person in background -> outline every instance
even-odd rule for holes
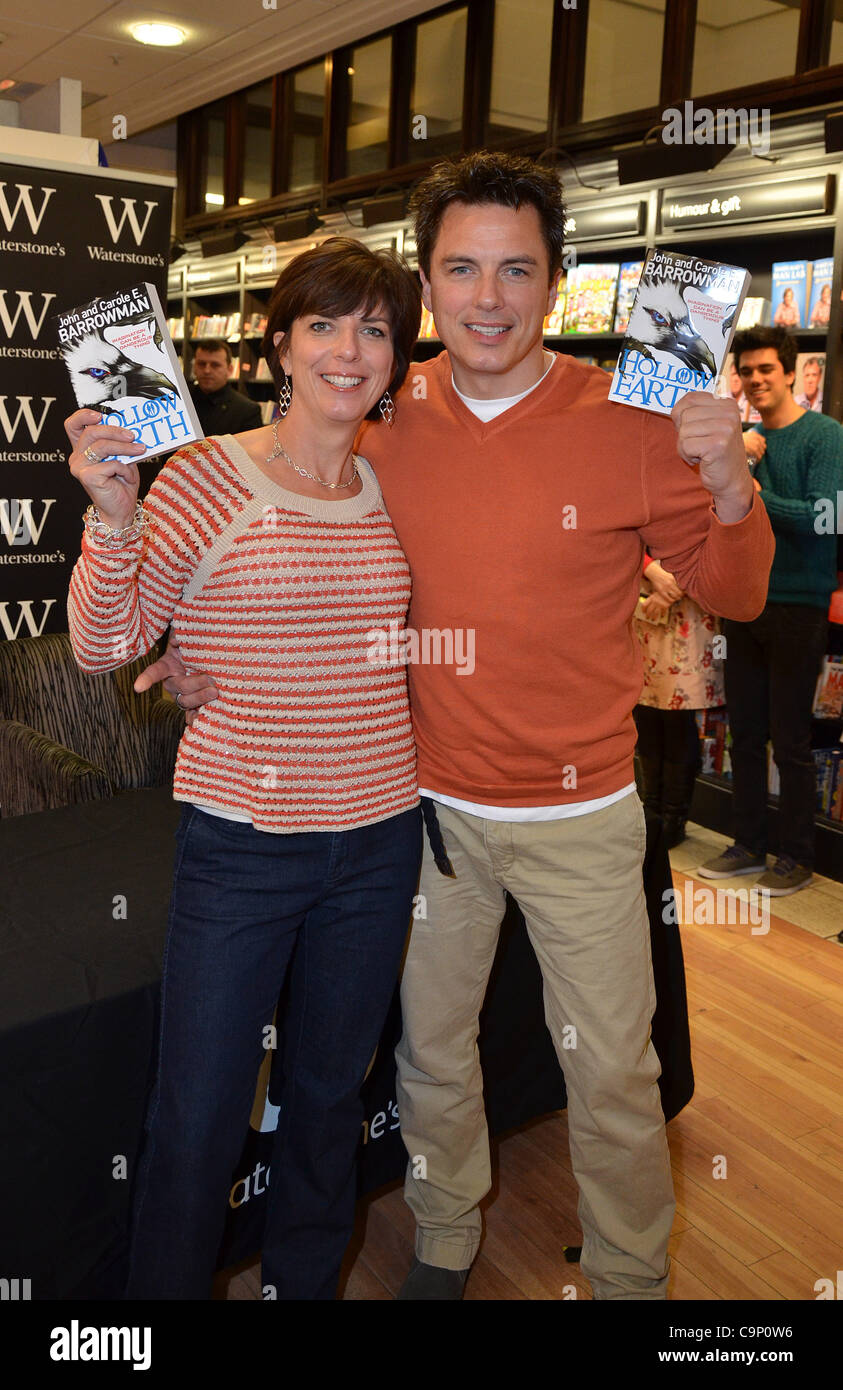
[[[828,416],[803,409],[792,397],[798,344],[783,328],[759,326],[736,334],[733,353],[749,399],[761,414],[761,423],[743,436],[745,451],[755,462],[755,478],[777,539],[766,607],[752,622],[723,620],[726,643],[725,688],[731,734],[733,845],[698,869],[699,876],[713,879],[760,873],[757,886],[773,895],[793,894],[811,882],[814,859],[816,782],[811,746],[811,716],[816,681],[827,646],[829,597],[837,586],[837,536],[817,533],[817,503],[823,498],[834,502],[843,486],[843,428]],[[779,849],[775,864],[767,870],[767,743],[770,738],[780,776]]]
[[[742,421],[747,421],[750,408],[743,389],[743,384],[737,371],[732,353],[729,357],[729,393],[738,406]]]
[[[140,506],[138,463],[110,457],[117,440],[130,455],[144,453],[130,432],[101,424],[95,411],[79,411],[65,423],[74,446],[69,467],[93,500],[67,602],[71,638],[79,666],[90,672],[108,671],[148,650],[170,623],[187,663],[213,671],[216,697],[185,730],[176,762],[174,797],[183,803],[163,970],[157,1076],[146,1119],[146,1142],[135,1179],[127,1299],[208,1299],[233,1169],[240,1156],[258,1075],[282,986],[288,985],[277,1020],[283,1087],[262,1246],[262,1285],[277,1299],[332,1299],[355,1215],[357,1149],[363,1115],[360,1089],[382,1032],[409,927],[421,856],[421,818],[405,666],[373,663],[369,626],[404,626],[411,576],[372,469],[353,449],[362,420],[395,414],[391,394],[404,380],[420,320],[419,285],[399,258],[335,237],[285,266],[272,295],[263,349],[279,391],[283,418],[276,425],[202,441],[171,456]]]
[[[823,399],[821,385],[824,363],[816,355],[806,359],[802,372],[802,392],[794,397],[796,404],[804,410],[821,412]]]
[[[236,433],[258,428],[263,424],[259,403],[253,401],[233,387],[230,380],[233,367],[231,347],[224,339],[208,338],[197,343],[193,359],[192,370],[195,381],[189,388],[205,436]]]
[[[644,686],[634,713],[638,737],[637,752],[643,779],[645,808],[663,817],[666,848],[676,847],[685,837],[685,830],[696,778],[701,765],[700,742],[695,711],[724,705],[723,661],[715,654],[715,639],[719,633],[719,620],[701,609],[677,584],[673,575],[656,561],[645,555],[644,586],[649,592],[636,609],[636,624],[644,661]]]

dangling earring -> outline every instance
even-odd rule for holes
[[[379,410],[384,421],[390,426],[392,426],[396,411],[395,405],[387,388],[379,403]]]
[[[292,399],[292,391],[291,378],[285,375],[284,383],[279,393],[279,408],[281,416],[285,417],[290,407]]]

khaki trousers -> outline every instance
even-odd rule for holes
[[[660,1065],[649,1036],[655,997],[642,868],[646,834],[643,808],[636,792],[599,811],[553,822],[496,822],[437,804],[437,815],[456,879],[440,875],[426,841],[420,887],[428,914],[413,921],[401,987],[404,1033],[396,1051],[401,1132],[410,1157],[404,1194],[417,1222],[416,1254],[422,1262],[450,1269],[467,1269],[479,1249],[482,1227],[478,1204],[491,1186],[490,1156],[477,1041],[478,1023],[504,911],[504,889],[510,890],[521,908],[542,973],[545,1017],[566,1080],[571,1160],[580,1191],[578,1210],[583,1232],[582,1267],[598,1299],[665,1299],[669,1264],[667,1245],[675,1208],[668,1147],[658,1085]]]

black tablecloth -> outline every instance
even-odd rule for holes
[[[117,1297],[124,1274],[129,1195],[153,1066],[161,966],[178,810],[167,789],[148,789],[103,801],[0,822],[0,854],[4,882],[0,923],[0,1275],[32,1279],[32,1298]],[[480,1043],[490,1128],[494,1134],[566,1104],[564,1082],[543,1018],[540,975],[519,911],[509,903],[482,1020]],[[661,1095],[667,1119],[687,1104],[693,1090],[683,965],[678,928],[663,921],[664,891],[671,884],[659,820],[649,821],[645,873],[658,1003],[652,1036],[662,1064]],[[393,1049],[401,1029],[396,993],[374,1066],[365,1085],[366,1120],[360,1167],[361,1193],[401,1175],[406,1160],[396,1122]],[[258,1251],[265,1198],[261,1168],[268,1164],[273,1133],[250,1128],[232,1184],[231,1203],[218,1263],[221,1268]]]

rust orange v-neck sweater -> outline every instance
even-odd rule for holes
[[[413,589],[407,625],[418,634],[416,658],[409,667],[411,704],[418,754],[419,786],[469,801],[517,807],[582,801],[610,794],[631,782],[635,730],[632,711],[642,688],[642,657],[632,624],[645,548],[705,610],[746,622],[763,609],[775,545],[768,517],[756,494],[748,516],[733,525],[722,524],[696,474],[676,452],[676,430],[670,419],[607,401],[609,375],[561,353],[535,391],[486,425],[454,393],[449,358],[445,352],[429,363],[411,365],[392,430],[379,423],[364,429],[359,451],[374,465],[394,527],[411,566]],[[473,661],[435,663],[450,649],[432,630],[451,632],[464,656],[473,640]]]

